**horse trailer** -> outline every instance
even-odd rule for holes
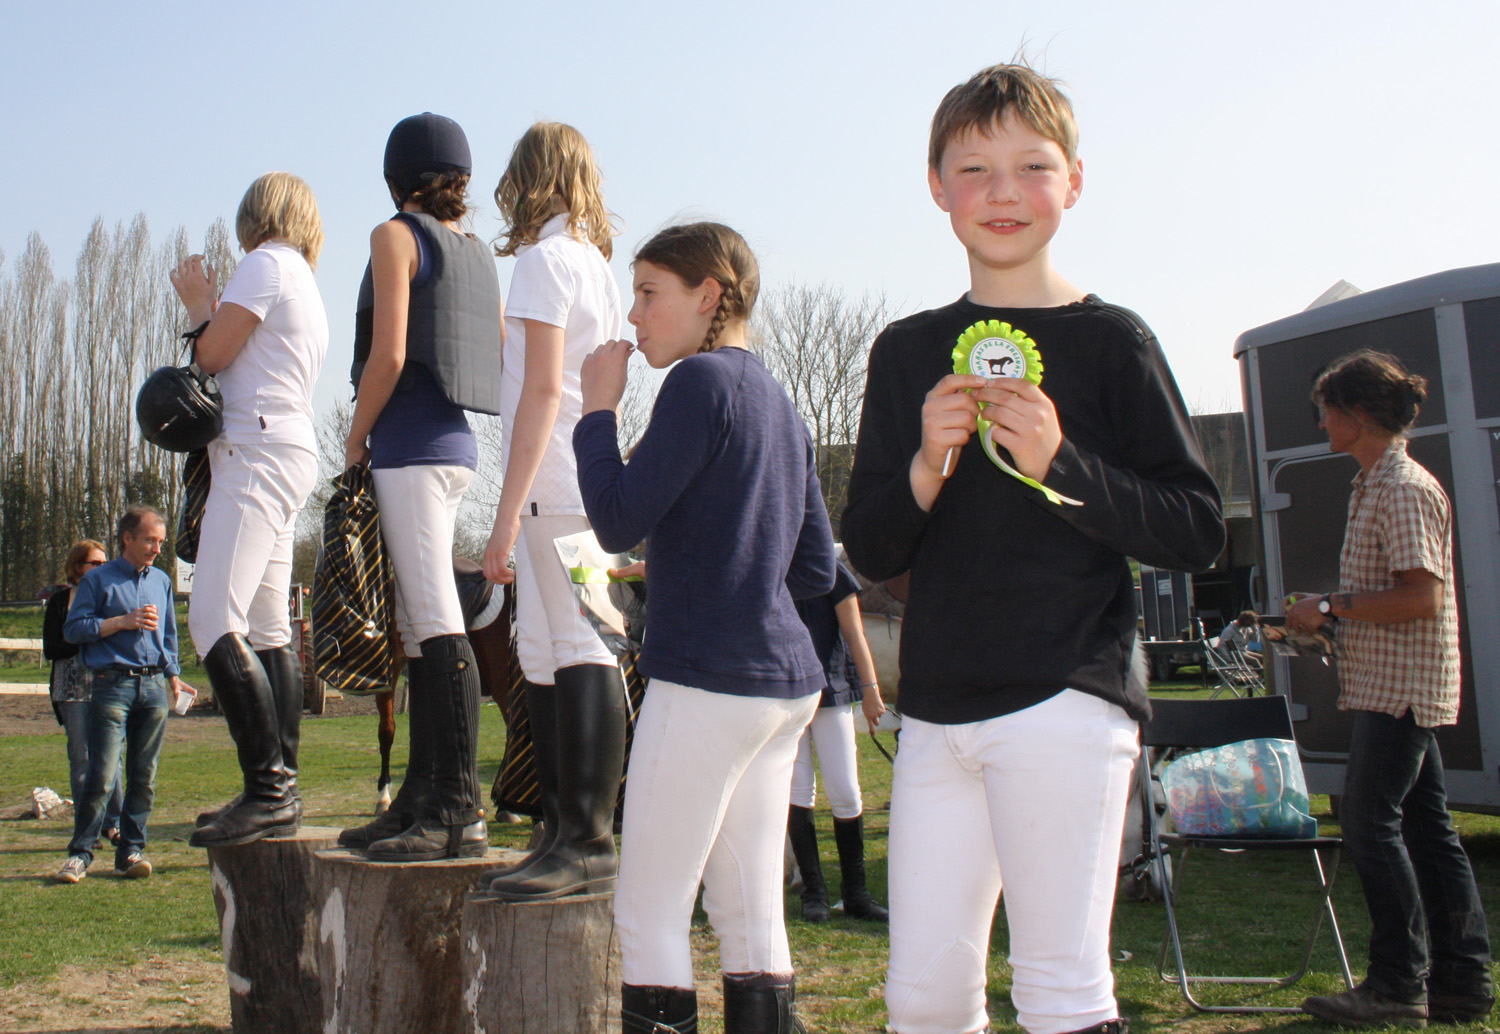
[[[1462,678],[1459,721],[1439,731],[1450,805],[1460,809],[1500,813],[1500,263],[1448,271],[1338,300],[1245,332],[1236,342],[1251,455],[1260,570],[1264,573],[1262,612],[1281,614],[1288,593],[1335,591],[1351,481],[1360,468],[1350,456],[1331,453],[1309,397],[1314,376],[1333,359],[1364,346],[1392,353],[1428,380],[1429,396],[1410,435],[1409,455],[1438,478],[1452,501]],[[1268,657],[1270,691],[1289,696],[1311,791],[1340,793],[1351,727],[1347,714],[1337,711],[1338,682],[1335,668],[1316,659]]]

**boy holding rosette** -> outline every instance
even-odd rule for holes
[[[842,536],[854,566],[876,581],[911,572],[901,652],[902,739],[893,788],[890,849],[891,959],[886,987],[891,1029],[902,1034],[966,1034],[987,1029],[986,968],[993,911],[1004,884],[1018,1023],[1032,1034],[1124,1030],[1113,995],[1108,938],[1122,826],[1139,720],[1149,714],[1143,678],[1132,673],[1136,617],[1128,556],[1158,567],[1200,570],[1211,565],[1225,542],[1218,494],[1199,454],[1185,407],[1155,337],[1136,315],[1074,287],[1051,266],[1049,242],[1082,188],[1072,107],[1055,82],[1019,64],[984,69],[945,97],[932,122],[928,184],[969,256],[971,289],[955,303],[892,323],[874,344]]]

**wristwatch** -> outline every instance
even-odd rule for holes
[[[1331,594],[1326,594],[1319,599],[1317,604],[1317,608],[1320,613],[1326,616],[1333,617],[1332,613]]]

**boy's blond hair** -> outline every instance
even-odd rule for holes
[[[612,239],[618,232],[604,203],[600,174],[590,147],[583,135],[572,126],[554,122],[536,122],[516,143],[506,169],[493,195],[507,224],[504,243],[496,246],[496,255],[510,256],[522,245],[537,243],[542,226],[557,213],[568,213],[567,228],[575,238],[594,244],[607,260],[612,256]]]
[[[929,147],[929,167],[938,170],[945,147],[956,137],[969,130],[988,132],[1012,112],[1027,127],[1058,144],[1070,164],[1077,161],[1078,132],[1070,101],[1062,91],[1060,81],[1041,74],[1024,64],[997,64],[981,71],[946,94],[933,116]]]
[[[283,172],[269,172],[254,181],[243,197],[236,215],[236,234],[241,247],[247,254],[266,241],[283,241],[299,251],[311,267],[315,269],[324,238],[320,215],[314,195],[307,183],[297,176]]]

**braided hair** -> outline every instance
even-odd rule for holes
[[[697,285],[712,277],[721,287],[720,297],[699,352],[712,352],[725,327],[731,323],[748,321],[758,296],[760,281],[757,261],[743,237],[728,226],[713,222],[698,222],[669,227],[656,234],[637,251],[635,260],[648,262],[667,270],[689,285]]]
[[[1387,432],[1399,435],[1413,425],[1427,396],[1427,381],[1421,375],[1409,372],[1397,356],[1369,349],[1361,349],[1334,360],[1317,375],[1312,393],[1312,401],[1320,407],[1334,409],[1351,414],[1358,410]]]

